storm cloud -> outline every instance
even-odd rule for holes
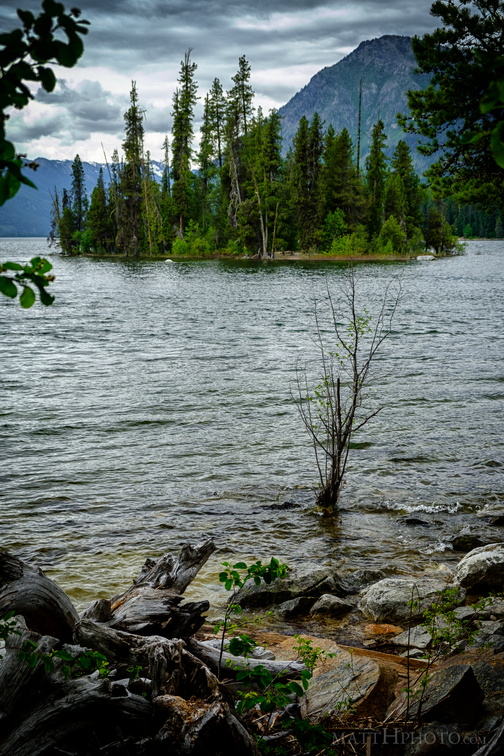
[[[102,143],[108,152],[121,145],[124,114],[132,81],[136,81],[141,105],[146,114],[146,144],[155,158],[160,158],[163,136],[171,127],[171,103],[184,53],[189,47],[198,66],[196,74],[201,97],[195,118],[201,117],[201,101],[216,76],[229,89],[241,55],[245,55],[252,67],[251,82],[256,92],[256,103],[266,110],[283,105],[321,69],[334,64],[365,40],[388,34],[420,35],[436,27],[436,20],[429,13],[431,0],[355,0],[351,3],[343,0],[239,0],[235,2],[219,0],[87,0],[82,5],[82,16],[92,23],[85,41],[85,54],[74,69],[56,69],[60,81],[54,93],[34,92],[37,100],[23,112],[13,114],[9,124],[11,137],[17,139],[16,146],[32,156],[71,158],[78,151],[82,158],[98,160],[103,158]],[[4,32],[19,24],[14,9],[20,5],[37,13],[41,4],[32,0],[4,0],[0,12],[0,27]]]

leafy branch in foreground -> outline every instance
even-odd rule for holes
[[[62,3],[51,0],[43,0],[41,13],[37,16],[27,10],[16,10],[22,26],[0,36],[0,69],[1,73],[0,96],[0,206],[15,195],[22,183],[37,188],[20,170],[25,166],[22,155],[17,155],[14,144],[6,139],[5,125],[9,117],[6,111],[10,106],[21,110],[34,98],[26,82],[38,83],[48,93],[53,91],[57,81],[54,71],[45,64],[57,64],[67,67],[73,67],[84,51],[81,36],[87,34],[89,21],[78,20],[82,11],[73,7],[68,14]],[[30,162],[27,167],[36,168],[36,164]]]
[[[219,632],[222,628],[218,669],[218,676],[220,677],[226,634],[230,627],[230,621],[232,614],[238,614],[242,611],[240,605],[235,603],[235,599],[238,592],[246,583],[252,580],[257,586],[263,582],[269,585],[278,578],[284,577],[288,569],[287,565],[280,563],[278,559],[272,557],[269,564],[263,565],[260,560],[251,565],[241,562],[232,565],[228,562],[223,562],[222,566],[227,568],[219,574],[219,581],[224,584],[226,590],[233,591],[225,610],[224,621],[215,625],[215,632]],[[230,652],[234,655],[248,655],[256,643],[248,636],[243,634],[230,641]]]
[[[338,303],[328,289],[327,298],[330,325],[335,346],[327,347],[323,335],[324,326],[316,304],[315,309],[316,336],[315,342],[319,352],[319,383],[311,389],[307,366],[297,370],[297,392],[296,403],[303,422],[313,444],[320,485],[316,504],[325,515],[332,515],[336,509],[347,464],[352,436],[365,426],[382,408],[370,409],[365,406],[366,390],[369,384],[371,364],[383,342],[390,335],[401,292],[400,285],[393,291],[394,281],[386,287],[378,313],[373,322],[371,316],[365,308],[359,311],[357,300],[357,289],[355,274],[351,270],[346,280],[340,287]]]
[[[22,290],[19,299],[21,306],[28,309],[36,302],[36,295],[34,289],[28,284],[33,284],[38,290],[41,303],[45,305],[51,305],[55,298],[47,292],[46,287],[56,278],[48,272],[53,268],[51,264],[45,258],[35,257],[26,265],[13,262],[0,263],[0,293],[10,298],[16,298],[19,286]]]

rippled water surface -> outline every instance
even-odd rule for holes
[[[392,332],[377,361],[373,395],[385,408],[360,434],[350,460],[340,517],[330,526],[311,510],[317,480],[311,450],[294,403],[296,365],[315,358],[313,301],[322,298],[327,286],[335,291],[346,271],[343,264],[306,262],[128,262],[54,257],[56,304],[25,311],[5,298],[0,302],[1,340],[1,545],[42,566],[81,605],[125,587],[147,557],[176,550],[181,542],[212,536],[220,547],[193,590],[209,594],[220,561],[231,556],[267,558],[275,554],[292,565],[305,560],[333,565],[344,571],[354,567],[385,567],[398,572],[428,569],[460,558],[449,549],[448,535],[474,521],[475,514],[502,501],[504,367],[503,362],[504,242],[469,242],[466,256],[427,263],[361,264],[357,268],[359,300],[373,313],[388,281],[400,275],[404,294]],[[25,260],[48,251],[43,240],[0,240],[1,259]],[[398,518],[412,512],[426,525],[407,525]],[[275,508],[287,501],[299,506],[291,509]]]

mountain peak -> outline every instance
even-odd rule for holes
[[[288,147],[296,131],[301,116],[311,119],[317,111],[327,127],[332,124],[337,132],[347,127],[355,147],[357,140],[357,132],[360,82],[362,81],[361,155],[365,155],[369,147],[372,127],[379,119],[383,120],[389,140],[389,151],[393,150],[399,139],[404,138],[413,148],[416,144],[415,136],[403,134],[397,124],[396,114],[408,111],[406,93],[410,89],[424,88],[429,78],[415,73],[416,63],[412,50],[410,36],[386,35],[362,42],[355,50],[335,64],[324,68],[312,77],[309,83],[278,111],[283,118],[283,136]],[[426,170],[421,157],[414,155],[417,160],[417,169]]]

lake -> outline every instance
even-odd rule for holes
[[[332,565],[344,573],[360,567],[380,567],[392,574],[435,570],[439,564],[453,565],[462,555],[452,551],[449,537],[463,527],[473,527],[479,512],[503,503],[503,399],[504,241],[473,241],[464,256],[425,262],[359,264],[356,268],[358,300],[373,316],[388,282],[400,278],[403,294],[391,335],[378,356],[370,400],[384,408],[355,438],[341,500],[341,515],[329,524],[313,510],[317,477],[310,443],[295,405],[297,365],[316,364],[314,301],[322,302],[328,287],[336,296],[348,266],[335,262],[164,261],[124,261],[50,256],[57,279],[51,286],[56,304],[24,311],[14,301],[0,300],[2,332],[1,383],[1,546],[42,567],[80,606],[123,590],[148,557],[176,551],[183,541],[213,537],[220,548],[194,585],[193,593],[219,602],[223,592],[214,582],[222,560],[278,557],[292,566],[306,561]],[[1,239],[1,259],[27,260],[50,252],[42,239]],[[416,515],[424,524],[406,525],[403,515]],[[289,501],[294,508],[278,508]]]

